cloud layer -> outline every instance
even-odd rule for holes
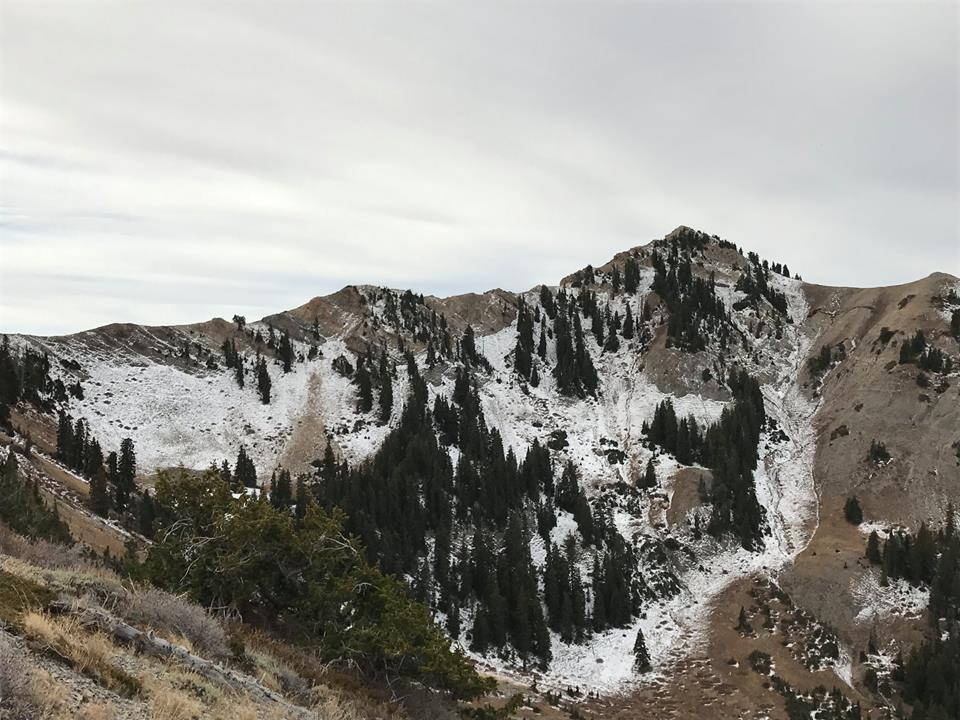
[[[960,274],[958,12],[956,3],[736,3],[238,3],[6,2],[0,15],[0,330],[50,333],[76,330],[112,321],[187,322],[240,312],[256,318],[352,283],[371,282],[440,294],[554,282],[568,272],[686,224],[717,233],[825,284],[874,285],[904,282],[940,269]]]

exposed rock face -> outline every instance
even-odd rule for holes
[[[947,331],[945,313],[939,301],[958,283],[954,277],[938,273],[912,283],[892,287],[867,289],[807,287],[812,306],[808,324],[818,332],[818,346],[844,344],[846,358],[827,374],[817,393],[822,397],[816,419],[818,446],[816,473],[825,494],[839,496],[856,494],[863,499],[866,516],[912,527],[923,521],[940,521],[949,501],[956,501],[960,485],[960,468],[955,444],[960,423],[960,389],[956,380],[929,373],[930,387],[919,387],[917,380],[922,371],[915,363],[899,363],[900,346],[918,331],[953,358],[958,356],[958,343]],[[873,439],[884,442],[893,458],[882,466],[867,461],[867,452]],[[847,434],[835,431],[845,425]]]

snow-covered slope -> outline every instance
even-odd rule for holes
[[[820,290],[775,272],[768,275],[771,287],[786,300],[786,316],[776,314],[768,302],[750,303],[736,284],[750,263],[738,251],[713,239],[695,261],[695,275],[713,280],[735,333],[729,347],[713,344],[697,354],[667,347],[665,310],[652,290],[654,274],[646,248],[635,248],[590,272],[590,289],[610,312],[639,318],[649,302],[651,338],[622,340],[617,351],[604,352],[591,338],[585,345],[600,378],[599,394],[582,398],[563,396],[547,371],[535,387],[519,377],[513,366],[520,298],[531,308],[539,307],[539,291],[516,294],[500,291],[448,299],[422,298],[380,288],[356,287],[240,328],[222,321],[176,328],[109,327],[61,338],[12,338],[50,353],[53,375],[83,388],[61,404],[75,418],[84,418],[105,449],[115,449],[126,436],[134,439],[141,472],[179,465],[198,469],[233,458],[244,445],[264,480],[279,466],[305,472],[330,442],[338,455],[353,465],[372,455],[398,421],[409,386],[402,352],[409,349],[428,384],[429,398],[452,395],[457,364],[449,355],[432,364],[424,337],[437,342],[446,328],[456,340],[468,320],[477,321],[476,347],[491,366],[475,375],[486,422],[521,459],[535,440],[551,447],[555,463],[575,462],[589,497],[610,507],[617,530],[640,550],[674,541],[690,553],[671,553],[665,566],[662,555],[640,552],[642,571],[650,584],[662,580],[633,626],[601,632],[584,645],[565,644],[553,636],[551,668],[544,674],[525,673],[510,658],[478,657],[491,670],[528,679],[535,674],[540,687],[578,687],[608,694],[666,673],[673,663],[704,647],[713,601],[735,582],[753,574],[775,577],[807,547],[820,522],[815,462],[819,443],[815,420],[822,399],[806,384],[806,363],[820,341],[811,300]],[[673,456],[650,445],[641,429],[664,399],[671,399],[678,417],[693,416],[702,428],[716,422],[733,398],[718,377],[736,365],[760,379],[768,422],[759,445],[760,462],[754,477],[767,528],[763,550],[752,551],[696,533],[694,518],[708,514],[691,485],[709,469],[682,467]],[[386,353],[395,370],[393,411],[389,423],[357,411],[357,385],[334,365],[342,357],[353,365],[367,352]],[[248,369],[262,352],[272,383],[270,403],[261,402],[251,373],[240,388],[231,369],[224,368],[221,344],[234,339]],[[879,607],[902,607],[912,612],[923,599],[892,591],[873,604],[869,577],[850,588],[868,617]],[[275,329],[289,332],[296,359],[285,373],[275,351],[254,339]],[[636,293],[613,292],[612,277],[627,257],[642,258]],[[654,668],[649,676],[637,676],[631,652],[638,629],[642,629]],[[629,494],[616,489],[633,486],[652,458],[660,486],[653,493]],[[576,526],[571,515],[560,511],[550,539],[559,544]],[[530,556],[542,567],[546,551],[541,537],[533,536]],[[568,294],[583,292],[580,272],[561,281]],[[547,340],[545,367],[556,362],[556,340]],[[409,313],[401,324],[395,313],[406,301]],[[586,578],[591,569],[585,553],[581,573]],[[589,338],[591,321],[585,318],[582,329]]]

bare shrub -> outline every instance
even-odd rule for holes
[[[183,692],[171,687],[167,686],[152,691],[150,701],[150,720],[191,720],[202,716],[204,710],[203,706],[199,701]]]
[[[212,659],[224,659],[230,655],[226,633],[222,625],[201,607],[177,595],[151,587],[140,587],[130,594],[124,605],[118,609],[124,619],[131,623],[147,627],[157,632],[185,638],[199,655]]]
[[[42,539],[30,540],[18,534],[4,524],[0,522],[0,553],[8,555],[33,564],[52,569],[89,569],[99,566],[96,562],[90,559],[79,545],[67,546],[50,542]]]

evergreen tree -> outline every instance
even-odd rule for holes
[[[271,396],[271,381],[266,362],[263,357],[258,355],[256,363],[257,388],[260,399],[263,404],[269,404]]]
[[[514,367],[519,376],[525,379],[529,379],[532,367],[532,360],[534,348],[533,333],[533,317],[521,295],[518,304],[517,327],[517,340],[514,352]]]
[[[635,325],[631,309],[629,302],[626,307],[622,331],[622,337],[626,340],[631,340],[634,336],[635,330],[634,325]]]
[[[278,355],[281,361],[284,373],[289,373],[291,369],[294,356],[293,348],[287,331],[283,331],[280,338],[279,343]]]
[[[90,506],[93,511],[102,517],[106,517],[112,505],[108,492],[107,483],[107,478],[105,469],[101,466],[99,470],[90,480]]]
[[[657,487],[657,480],[655,468],[652,456],[648,461],[640,485],[641,488],[646,489],[651,489]]]
[[[618,335],[619,323],[619,316],[615,313],[613,317],[609,319],[609,324],[606,341],[603,346],[604,352],[617,352],[619,349],[619,339]]]
[[[289,471],[281,468],[279,472],[274,474],[271,484],[269,499],[274,508],[283,509],[288,507],[293,502],[291,477]]]
[[[541,320],[537,351],[538,357],[545,361],[547,357],[547,329],[545,320]]]
[[[386,352],[381,356],[380,369],[380,379],[379,418],[382,423],[388,423],[391,416],[393,404],[393,387],[391,375],[387,365]]]
[[[148,492],[144,491],[139,497],[136,514],[137,518],[137,525],[140,533],[149,539],[154,538],[154,526],[156,515],[156,509],[152,498]]]
[[[879,541],[879,537],[874,529],[869,535],[866,549],[865,556],[871,564],[880,565],[882,561]]]
[[[651,671],[652,667],[642,631],[643,630],[638,628],[637,634],[633,649],[634,659],[634,666],[637,672],[644,673]]]
[[[90,436],[84,456],[83,463],[81,471],[84,476],[91,479],[97,475],[103,468],[104,459],[100,445],[96,438]]]
[[[84,460],[88,447],[87,429],[83,419],[78,419],[75,424],[73,434],[74,439],[72,453],[69,459],[69,465],[75,470],[82,473],[83,469]]]
[[[357,412],[363,413],[367,413],[371,411],[373,403],[372,387],[369,373],[367,367],[367,363],[359,357],[354,381],[357,387]]]
[[[298,521],[302,521],[306,515],[309,502],[309,497],[307,488],[302,478],[297,480],[294,515]]]
[[[118,512],[124,512],[128,507],[131,496],[135,490],[136,458],[133,440],[129,438],[124,438],[121,443],[119,455],[117,462],[116,479],[114,484],[115,496],[115,507]]]
[[[846,521],[857,526],[863,522],[863,515],[861,507],[856,496],[852,496],[846,499],[844,506],[844,514]]]
[[[17,364],[10,349],[9,338],[4,334],[0,350],[0,425],[7,425],[9,418],[10,409],[14,407],[20,399],[21,393],[20,379],[17,369]]]
[[[634,294],[638,291],[639,277],[639,269],[637,261],[634,257],[629,257],[626,261],[624,267],[624,290],[629,294]]]
[[[57,444],[57,458],[68,465],[71,465],[71,459],[74,455],[74,438],[73,427],[71,419],[63,410],[60,409],[58,419]]]
[[[463,656],[450,647],[450,640],[432,620],[427,608],[411,599],[402,582],[380,572],[366,561],[367,550],[343,528],[341,514],[328,514],[312,503],[301,522],[267,503],[244,497],[234,498],[216,471],[197,477],[164,474],[157,482],[157,505],[165,509],[158,518],[158,541],[152,544],[143,570],[149,579],[168,591],[187,594],[200,605],[222,607],[286,635],[295,633],[319,649],[322,662],[352,662],[363,672],[403,676],[434,689],[450,691],[456,697],[471,698],[489,690],[492,683],[482,680]],[[178,532],[164,532],[176,525]]]
[[[245,447],[241,446],[234,467],[234,487],[242,487],[253,488],[257,487],[257,472],[254,464],[246,452]]]
[[[47,508],[36,482],[26,482],[21,478],[16,453],[9,447],[0,476],[0,519],[16,532],[30,539],[44,539],[59,543],[68,544],[72,542],[68,528],[60,518],[55,503],[52,510]]]
[[[552,320],[556,317],[556,306],[553,294],[547,286],[541,284],[540,291],[540,302],[548,318]]]

